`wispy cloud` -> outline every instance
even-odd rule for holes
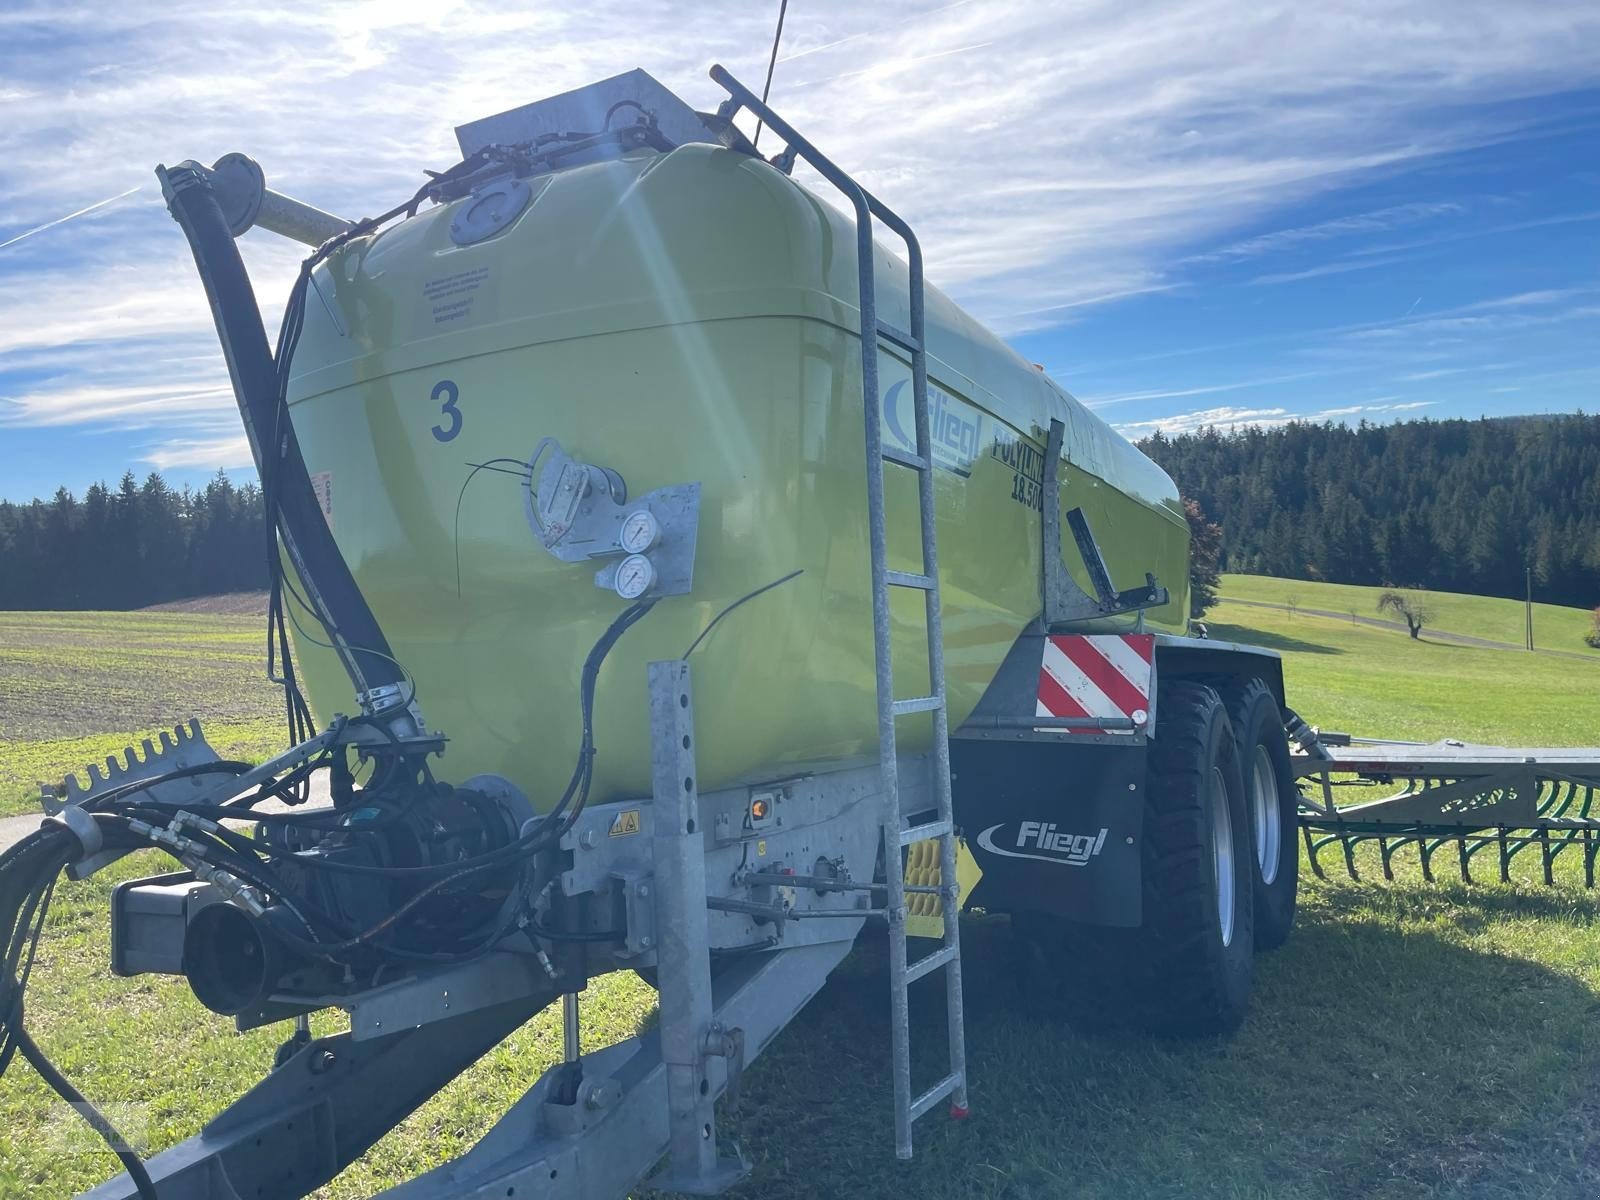
[[[250,448],[244,434],[235,434],[201,439],[173,439],[146,450],[141,459],[158,470],[164,471],[177,467],[209,469],[248,466],[252,463]]]
[[[1276,213],[1360,176],[1508,136],[1515,121],[1484,116],[1486,104],[1591,84],[1600,10],[1580,2],[1510,7],[1497,0],[1420,0],[1400,22],[1380,0],[1285,9],[1196,0],[1157,12],[1139,4],[1023,5],[987,0],[884,6],[817,0],[792,7],[772,99],[794,124],[914,223],[928,252],[930,277],[1005,334],[1058,325],[1091,305],[1182,287],[1194,251],[1265,265],[1293,249],[1361,242],[1462,217],[1444,204],[1392,205],[1239,238],[1237,230],[1270,227]],[[174,345],[190,353],[208,336],[209,314],[177,232],[148,187],[153,164],[244,149],[261,161],[272,184],[336,212],[377,212],[454,157],[451,125],[641,65],[703,110],[721,99],[704,70],[718,60],[750,82],[763,74],[774,13],[760,5],[597,2],[577,8],[458,0],[318,2],[295,8],[218,9],[202,0],[106,5],[17,1],[0,11],[0,190],[16,230],[0,268],[0,420],[155,428],[191,443],[172,454],[216,453],[222,430],[193,428],[227,385],[219,361],[174,366]],[[271,322],[299,251],[251,236],[243,241]],[[1127,389],[1099,402],[1198,395],[1251,384]],[[84,209],[94,195],[123,201]]]
[[[1173,390],[1149,390],[1116,395],[1083,397],[1083,402],[1090,408],[1100,408],[1129,402],[1188,397],[1270,386],[1310,378],[1313,372],[1299,372],[1293,374],[1199,386]]]
[[[1251,426],[1268,427],[1296,421],[1307,422],[1342,421],[1353,417],[1390,418],[1435,405],[1436,401],[1412,401],[1400,403],[1369,402],[1310,411],[1294,411],[1281,406],[1255,408],[1226,406],[1168,415],[1143,421],[1118,424],[1114,427],[1127,438],[1136,439],[1158,432],[1169,435],[1196,432],[1208,428],[1228,430]]]
[[[1280,253],[1307,244],[1389,231],[1466,211],[1461,202],[1441,202],[1417,202],[1391,206],[1258,235],[1185,259],[1188,264],[1222,263]]]

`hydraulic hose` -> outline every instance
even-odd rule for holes
[[[277,534],[311,602],[319,608],[333,644],[358,694],[404,682],[403,674],[376,619],[335,542],[317,500],[295,432],[288,421],[279,421],[278,371],[249,277],[205,170],[196,163],[156,168],[170,211],[187,238],[209,301],[243,423],[263,485],[270,480],[277,495]]]

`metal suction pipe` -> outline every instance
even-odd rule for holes
[[[312,247],[320,246],[329,239],[350,229],[354,223],[267,188],[262,168],[256,161],[241,153],[230,153],[217,160],[210,169],[193,162],[182,164],[193,167],[208,179],[232,234],[236,238],[252,228],[258,227]]]

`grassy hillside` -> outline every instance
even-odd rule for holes
[[[1386,588],[1320,583],[1261,576],[1226,574],[1222,578],[1222,598],[1285,604],[1292,600],[1300,608],[1329,610],[1343,615],[1353,612],[1359,617],[1395,620],[1392,614],[1379,614],[1376,600]],[[1430,629],[1519,645],[1524,645],[1524,605],[1522,601],[1444,592],[1427,592],[1428,607],[1434,615],[1424,630],[1424,638]],[[1582,636],[1592,628],[1593,620],[1590,610],[1534,603],[1535,647],[1600,655],[1586,646]]]
[[[79,770],[161,730],[200,716],[211,745],[225,757],[258,758],[282,747],[281,695],[264,677],[264,622],[260,616],[149,611],[141,612],[0,612],[0,816],[36,811],[37,781],[58,781],[67,770]]]
[[[1426,740],[1449,736],[1471,741],[1539,745],[1600,745],[1600,664],[1555,656],[1408,638],[1404,631],[1357,625],[1341,620],[1224,602],[1206,614],[1212,638],[1249,642],[1273,648],[1282,654],[1289,703],[1310,723],[1363,736]]]
[[[1600,1196],[1600,1043],[1592,1036],[1600,999],[1600,902],[1576,887],[1421,885],[1405,867],[1397,885],[1306,880],[1299,925],[1285,948],[1258,960],[1255,1006],[1241,1033],[1227,1041],[1165,1042],[1125,1033],[1092,1035],[1030,1017],[1004,920],[978,918],[964,924],[973,1117],[957,1125],[936,1114],[919,1124],[916,1161],[895,1162],[889,1104],[887,1008],[880,947],[865,944],[746,1076],[741,1107],[721,1128],[756,1165],[734,1200],[811,1200],[818,1196],[915,1196],[922,1200],[1180,1200],[1470,1200]],[[61,886],[29,997],[28,1023],[43,1046],[90,1097],[142,1122],[153,1150],[184,1138],[266,1071],[283,1027],[243,1034],[201,1008],[179,979],[107,975],[106,901],[115,881],[162,868],[149,853],[83,883]],[[1213,613],[1213,634],[1281,649],[1293,702],[1309,720],[1357,732],[1428,738],[1449,734],[1521,742],[1600,741],[1600,667],[1551,656],[1410,641],[1404,634],[1225,603]],[[45,620],[0,627],[2,654],[22,643],[92,648],[67,672],[49,655],[6,659],[5,711],[17,727],[49,734],[58,689],[78,735],[171,720],[155,692],[249,718],[270,739],[270,696],[251,710],[254,624],[191,616],[167,629],[79,614],[68,638]],[[553,1008],[531,1021],[317,1195],[334,1200],[366,1196],[461,1152],[560,1055],[559,1011]],[[116,1170],[20,1062],[0,1082],[0,1197],[68,1195]],[[626,1036],[650,1020],[654,995],[630,973],[592,981],[583,1005],[586,1049]],[[919,1074],[931,1077],[942,1031],[936,984],[919,984],[912,1001]],[[206,671],[199,646],[240,656],[233,666]],[[7,727],[0,765],[18,749]],[[54,679],[42,688],[16,672]]]

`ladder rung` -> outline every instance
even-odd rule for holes
[[[949,835],[952,831],[952,823],[946,820],[937,820],[902,830],[900,836],[901,845],[905,846],[925,840]]]
[[[921,348],[920,341],[907,332],[881,320],[876,322],[878,335],[908,351],[915,353],[919,352]]]
[[[937,696],[923,696],[896,700],[892,701],[892,710],[894,715],[899,716],[936,710],[942,706],[942,700]]]
[[[935,587],[935,581],[930,575],[889,570],[884,573],[888,585],[930,591]]]
[[[945,1077],[915,1099],[910,1106],[910,1117],[913,1122],[926,1113],[942,1099],[954,1093],[962,1083],[961,1073],[957,1072]]]
[[[905,450],[893,445],[883,445],[883,458],[918,471],[926,470],[927,461],[921,456],[913,452]]]
[[[958,946],[945,946],[938,950],[926,955],[907,967],[906,980],[908,984],[917,980],[933,971],[949,964],[958,956]]]

